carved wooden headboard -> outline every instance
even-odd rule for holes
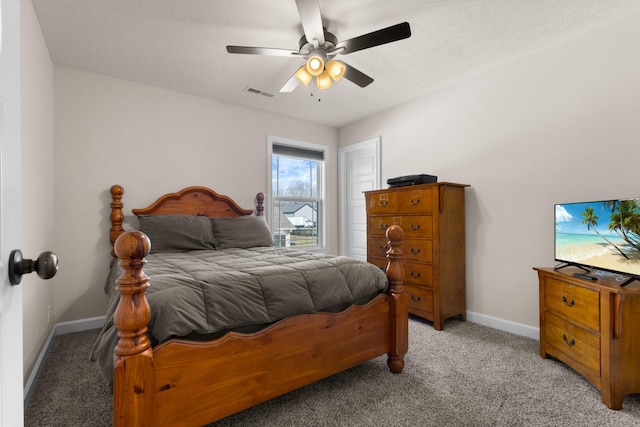
[[[146,208],[132,209],[133,215],[159,215],[178,214],[214,217],[236,217],[253,214],[253,210],[241,208],[234,200],[227,196],[219,194],[209,188],[200,186],[191,186],[174,193],[169,193],[159,197],[156,201]],[[124,231],[123,225],[124,219],[122,198],[124,191],[123,187],[119,185],[113,185],[110,189],[112,199],[110,219],[111,224],[110,233],[110,240],[112,247],[116,240]],[[259,192],[256,196],[256,215],[262,216],[264,212],[264,194]],[[112,248],[112,257],[116,256]]]

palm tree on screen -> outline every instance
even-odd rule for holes
[[[597,226],[599,217],[594,211],[592,207],[589,205],[581,215],[583,217],[582,224],[586,224],[588,231],[593,227],[593,231],[599,236],[604,239],[607,243],[611,245],[623,256],[627,259],[630,259],[624,252],[613,243],[600,233],[598,231],[595,227]]]
[[[613,207],[609,225],[609,230],[614,231],[633,248],[640,251],[640,207],[636,198],[627,200],[622,200],[615,202]]]

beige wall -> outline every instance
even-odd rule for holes
[[[54,71],[55,93],[55,230],[56,250],[65,268],[61,268],[56,279],[55,305],[57,321],[66,321],[103,315],[105,311],[104,282],[110,258],[109,231],[109,186],[119,184],[125,188],[124,203],[129,215],[131,208],[147,206],[162,194],[193,185],[203,185],[234,198],[242,207],[253,208],[255,193],[267,191],[267,134],[327,145],[330,149],[327,170],[330,220],[329,250],[337,252],[337,130],[332,128],[113,78],[57,66]]]
[[[21,116],[22,181],[22,202],[23,242],[21,250],[25,258],[36,258],[43,251],[57,249],[54,240],[54,166],[53,67],[31,1],[21,0]],[[23,290],[23,340],[24,378],[28,377],[54,323],[48,321],[48,306],[55,310],[53,293],[57,290],[52,281],[43,281],[33,274],[23,276],[21,283]]]
[[[538,324],[538,299],[537,278],[532,266],[553,266],[553,203],[640,196],[638,159],[640,154],[640,50],[637,43],[640,38],[640,19],[639,15],[484,74],[415,102],[339,129],[340,145],[350,144],[382,134],[382,179],[416,173],[436,174],[440,180],[471,184],[466,194],[467,256],[467,306],[472,318],[490,323],[493,318],[536,328]]]

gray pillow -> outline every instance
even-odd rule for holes
[[[249,215],[235,218],[209,218],[212,224],[215,237],[215,244],[218,249],[260,247],[269,246],[274,246],[273,238],[265,220],[261,217]]]
[[[215,242],[211,223],[209,217],[175,214],[168,215],[143,215],[139,217],[140,226],[140,230],[150,238],[151,242],[151,253],[164,252],[180,252],[192,250],[210,249],[215,249]]]

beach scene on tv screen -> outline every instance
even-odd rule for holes
[[[630,199],[579,203],[559,204],[555,206],[555,258],[559,261],[572,262],[607,270],[617,271],[628,274],[640,275],[640,198]]]

